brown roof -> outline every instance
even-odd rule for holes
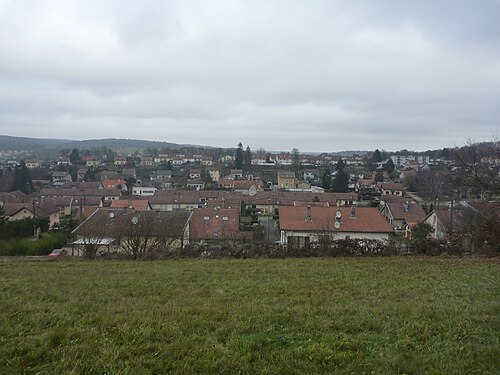
[[[404,189],[404,187],[402,183],[399,183],[390,182],[386,183],[382,183],[380,187],[384,190],[399,190],[403,191]]]
[[[200,239],[231,239],[242,238],[244,234],[239,231],[239,209],[197,209],[194,210],[190,227],[191,238],[195,240]]]
[[[42,189],[40,195],[43,196],[71,196],[75,197],[90,196],[97,196],[101,197],[108,196],[121,196],[121,189],[93,189],[61,188],[45,188],[47,189]]]
[[[332,232],[360,232],[383,233],[391,233],[393,230],[378,210],[377,208],[355,208],[355,217],[351,219],[352,208],[346,207],[337,208],[335,207],[320,207],[316,206],[302,207],[285,206],[279,208],[280,226],[281,230],[289,230],[315,232],[327,231]],[[341,211],[341,222],[339,230],[335,228],[335,219],[338,211]],[[311,220],[306,220],[307,211],[309,208],[311,215]]]
[[[99,209],[72,232],[76,235],[85,236],[99,236],[115,238],[135,230],[143,232],[154,237],[176,237],[180,235],[186,226],[191,216],[190,212],[147,211],[126,210],[120,209],[116,210],[108,209]],[[136,220],[135,224],[132,222]]]
[[[126,182],[120,179],[104,179],[101,183],[104,189],[118,189],[119,187],[123,188],[126,186]]]
[[[7,217],[15,215],[18,212],[24,209],[25,209],[30,212],[31,215],[33,210],[31,203],[11,203],[9,202],[4,204],[3,209],[4,207],[4,215]]]
[[[411,201],[402,201],[404,202],[392,203],[386,203],[386,206],[390,211],[394,219],[403,219],[409,224],[415,224],[419,223],[425,219],[426,215],[424,210],[421,205],[415,202]]]
[[[336,206],[338,200],[358,200],[358,193],[316,193],[308,192],[260,191],[254,196],[247,196],[238,192],[222,190],[207,190],[203,191],[183,190],[157,190],[153,197],[149,197],[150,204],[174,204],[172,203],[191,204],[200,203],[204,201],[218,201],[220,206],[224,202],[238,203],[242,201],[247,204],[264,205],[272,204],[275,205],[288,205],[293,206],[295,202],[311,202],[315,201],[328,202],[330,206]]]

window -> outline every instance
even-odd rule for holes
[[[209,219],[209,216],[204,216],[203,220],[206,221],[210,220]]]
[[[229,218],[226,216],[225,216],[221,219],[224,221],[228,221]]]

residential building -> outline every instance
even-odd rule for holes
[[[281,232],[281,243],[295,247],[303,247],[320,240],[321,236],[329,236],[333,239],[366,239],[388,241],[390,234],[394,232],[377,208],[337,207],[329,207],[310,205],[305,206],[283,206],[279,207],[279,224]]]
[[[280,171],[278,173],[278,182],[277,184],[279,189],[283,190],[291,188],[295,188],[296,184],[296,180],[294,172]]]

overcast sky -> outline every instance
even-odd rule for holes
[[[0,134],[52,138],[85,139],[112,137],[145,139],[226,147],[235,147],[239,141],[253,149],[319,151],[354,149],[421,150],[462,145],[466,139],[488,140],[500,134],[500,0],[239,0],[94,0],[0,0]]]

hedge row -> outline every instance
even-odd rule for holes
[[[0,240],[0,256],[24,256],[28,255],[32,256],[39,255],[48,255],[53,249],[62,247],[64,243],[63,237],[59,235],[44,234],[39,240],[31,240],[27,239],[21,240]]]

